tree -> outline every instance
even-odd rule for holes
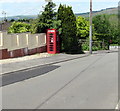
[[[108,46],[108,50],[109,48],[109,42],[111,38],[110,37],[110,23],[108,19],[108,16],[106,15],[98,15],[94,17],[93,18],[93,22],[96,34],[95,32],[95,35],[99,41],[104,41]]]
[[[56,16],[57,13],[55,11],[55,5],[56,7],[55,3],[51,2],[47,2],[49,3],[45,6],[43,13],[42,11],[42,14],[38,15],[38,19],[36,21],[33,25],[32,28],[33,28],[32,32],[35,33],[42,33],[46,32],[46,29],[56,28],[59,27],[60,21],[57,21]]]
[[[11,18],[10,22],[14,22],[16,20],[12,19]]]
[[[117,44],[119,39],[119,36],[120,32],[118,27],[119,23],[118,24],[119,20],[118,21],[119,17],[115,14],[111,14],[113,15],[99,15],[93,18],[93,22],[95,27],[96,35],[97,39],[102,41],[104,39],[107,44],[108,44],[111,39],[112,41],[113,44]]]
[[[79,39],[83,39],[81,38],[86,39],[88,36],[89,38],[89,23],[84,17],[78,16],[77,21],[77,36]]]
[[[110,27],[110,24],[107,18],[107,15],[98,15],[94,17],[93,16],[93,21],[95,29],[98,34],[108,34],[110,30],[109,31]]]
[[[109,15],[110,29],[110,36],[113,44],[118,44],[119,34],[120,33],[118,27],[118,16],[114,14],[113,15]]]
[[[60,36],[62,40],[62,49],[67,53],[79,53],[77,52],[81,50],[77,48],[79,48],[78,45],[78,39],[76,34],[77,34],[76,18],[76,17],[73,12],[72,9],[72,7],[64,5],[62,5],[60,4],[58,11],[58,20],[61,20],[61,28],[62,28]]]
[[[13,22],[11,26],[9,28],[8,32],[11,33],[17,33],[30,32],[31,25],[23,22]]]
[[[118,45],[120,45],[120,2],[119,0],[118,7]]]

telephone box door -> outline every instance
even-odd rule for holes
[[[59,43],[59,38],[57,32],[57,30],[55,29],[48,29],[47,32],[47,52],[51,54],[54,54],[59,53],[59,48],[60,50]]]

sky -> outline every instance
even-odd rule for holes
[[[44,1],[46,0],[0,0],[0,17],[4,17],[3,16],[2,12],[5,11],[7,16],[25,15],[36,15],[42,12],[40,11],[43,11],[43,6],[44,6],[48,3]],[[57,9],[58,8],[60,3],[63,4],[69,5],[72,6],[74,13],[80,13],[89,12],[89,1],[91,0],[53,0],[54,4],[55,2],[57,6],[56,7],[56,11]],[[103,9],[114,7],[117,7],[120,0],[92,0],[93,2],[93,11],[97,11]]]

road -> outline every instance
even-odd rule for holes
[[[106,53],[96,54],[86,57],[73,60],[65,62],[59,63],[53,65],[49,65],[35,68],[30,70],[18,72],[9,75],[3,76],[3,85],[2,90],[3,96],[2,94],[3,102],[3,109],[113,109],[116,107],[118,100],[118,54],[119,53],[116,52],[112,53]]]

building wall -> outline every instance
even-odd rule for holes
[[[8,30],[8,29],[11,25],[11,23],[9,22],[3,22],[1,23],[0,24],[0,31],[7,30]]]
[[[17,57],[28,55],[29,55],[37,53],[41,53],[46,51],[46,34],[44,33],[37,34],[25,33],[23,33],[9,34],[5,31],[0,31],[0,59],[12,58]]]

